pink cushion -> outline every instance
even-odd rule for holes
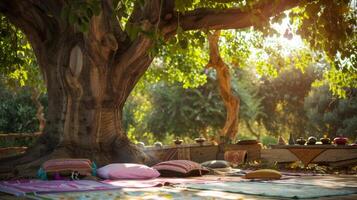
[[[159,171],[161,175],[161,176],[172,177],[178,177],[195,176],[199,176],[205,174],[206,174],[210,171],[198,163],[188,160],[169,160],[171,161],[167,161],[159,163],[153,166],[153,168]]]
[[[160,175],[158,171],[145,165],[140,164],[128,163],[113,163],[115,164],[110,164],[100,168],[97,171],[98,176],[104,179],[113,179],[111,180],[120,179],[146,179],[155,178],[159,176]]]

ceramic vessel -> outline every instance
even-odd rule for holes
[[[294,138],[291,132],[289,137],[288,144],[290,145],[294,145],[295,143],[295,142]]]
[[[183,142],[183,140],[182,140],[177,137],[173,142],[177,145],[181,145]]]
[[[317,140],[317,138],[313,136],[310,136],[308,139],[307,145],[312,145],[316,144]]]
[[[162,148],[163,146],[164,145],[160,142],[155,142],[154,145],[156,148]]]
[[[331,144],[331,142],[330,138],[324,137],[325,138],[320,138],[321,143],[325,145]]]
[[[306,141],[306,140],[301,137],[300,138],[296,140],[297,144],[301,145],[305,145]]]
[[[204,137],[200,136],[199,138],[195,138],[196,143],[197,143],[201,145],[207,140],[204,138]]]
[[[348,138],[340,136],[335,138],[334,139],[334,143],[337,145],[346,145],[348,140],[346,139]]]

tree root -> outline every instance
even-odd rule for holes
[[[150,163],[151,159],[144,153],[142,149],[138,147],[127,139],[120,138],[120,140],[118,139],[114,142],[111,151],[96,151],[96,152],[89,150],[78,149],[75,147],[58,147],[53,150],[47,146],[43,144],[39,143],[30,149],[25,153],[23,155],[7,158],[0,160],[0,179],[23,178],[32,178],[36,177],[36,172],[41,166],[44,162],[50,159],[63,158],[87,158],[95,161],[98,166],[102,166],[111,163],[115,162],[124,163]]]
[[[50,152],[48,152],[49,148],[45,145],[41,144],[38,144],[28,149],[25,153],[11,157],[5,158],[0,160],[0,173],[4,173],[8,172],[13,171],[16,166],[31,162],[40,158],[44,156]]]
[[[129,139],[117,138],[113,146],[113,161],[117,162],[121,162],[140,163],[146,163],[150,162],[150,159],[141,148],[129,141]]]

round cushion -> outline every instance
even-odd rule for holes
[[[282,176],[280,172],[275,170],[269,169],[261,169],[259,170],[253,171],[246,174],[244,178],[249,179],[262,179],[266,180],[273,179],[280,179]]]

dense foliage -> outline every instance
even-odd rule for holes
[[[36,112],[36,108],[31,98],[31,91],[27,88],[18,88],[15,92],[14,89],[10,90],[0,82],[0,133],[32,133],[38,131],[38,121],[35,116]],[[41,97],[41,101],[47,108],[47,100],[45,97]]]
[[[357,92],[356,88],[352,89],[348,89],[348,94],[346,99],[341,99],[334,97],[328,89],[328,85],[324,85],[317,88],[313,88],[310,92],[309,96],[305,98],[305,107],[306,115],[309,120],[309,134],[319,136],[321,137],[325,135],[332,137],[341,135],[347,137],[351,139],[357,139]]]
[[[318,77],[318,72],[311,66],[303,73],[298,69],[294,68],[281,72],[278,77],[271,79],[264,77],[262,79],[262,84],[260,85],[259,92],[263,99],[262,103],[263,105],[265,115],[259,119],[264,125],[268,131],[277,136],[283,133],[291,133],[297,137],[306,136],[306,126],[311,123],[305,114],[304,106],[304,102],[311,89],[312,84]]]
[[[45,88],[40,70],[37,64],[33,51],[24,34],[18,29],[9,22],[4,16],[0,14],[0,67],[1,81],[8,86],[15,88],[20,87],[27,86],[31,89],[36,89],[41,92],[45,92]]]

